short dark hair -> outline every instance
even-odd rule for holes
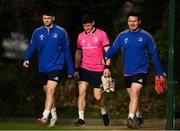
[[[131,16],[139,17],[138,18],[139,22],[141,20],[141,16],[139,12],[129,12],[127,15],[127,19]]]
[[[55,14],[53,10],[49,8],[44,8],[46,9],[42,10],[41,14],[44,15],[51,16],[55,16]]]
[[[94,16],[91,14],[84,14],[82,17],[81,22],[82,24],[91,23],[94,21]]]

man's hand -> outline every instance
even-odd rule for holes
[[[105,68],[103,72],[103,76],[107,77],[112,75],[111,74],[111,73],[109,69]]]
[[[30,67],[29,66],[29,62],[30,64],[29,60],[26,60],[23,62],[23,66],[26,68]]]

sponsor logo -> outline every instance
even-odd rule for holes
[[[89,46],[85,47],[81,47],[84,49],[98,49],[98,47],[96,46]]]

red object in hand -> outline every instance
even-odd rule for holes
[[[160,76],[160,83],[163,90],[166,90],[167,88],[167,81],[165,77],[164,76]]]
[[[157,76],[155,76],[155,90],[157,94],[159,94],[163,93],[163,89],[161,85],[160,78]]]
[[[164,76],[160,76],[159,78],[159,76],[155,76],[155,92],[156,90],[157,94],[160,94],[164,92],[165,89],[166,91],[167,87],[167,81],[165,77]]]

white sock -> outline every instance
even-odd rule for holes
[[[136,117],[141,117],[141,112],[136,112]]]
[[[79,120],[80,119],[84,120],[84,111],[78,111],[79,116]]]
[[[129,112],[128,118],[129,118],[133,119],[135,115],[136,114],[130,113]]]
[[[105,107],[101,107],[101,113],[102,115],[107,114],[107,108]]]
[[[50,113],[50,111],[46,109],[45,109],[43,113],[43,118],[47,120]]]
[[[53,119],[57,119],[56,107],[55,107],[51,109],[51,114]]]

